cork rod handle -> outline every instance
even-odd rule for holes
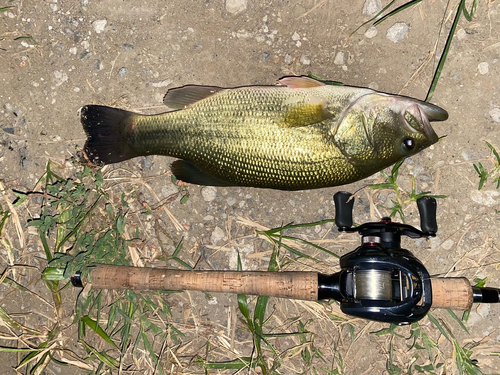
[[[265,295],[284,298],[307,300],[318,300],[318,277],[316,272],[293,272],[225,271],[198,271],[176,270],[157,268],[145,268],[109,265],[97,265],[89,274],[88,280],[83,280],[83,284],[90,283],[93,288],[102,289],[166,290],[173,290],[177,291],[192,290],[209,292],[238,293],[257,295]]]
[[[470,282],[464,277],[458,278],[439,278],[431,279],[432,291],[432,308],[446,308],[458,310],[467,310],[471,308],[473,301],[473,291]]]

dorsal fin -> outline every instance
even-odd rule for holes
[[[325,84],[317,80],[304,76],[297,77],[295,76],[290,76],[292,77],[287,77],[281,78],[278,82],[283,85],[292,88],[309,88],[316,87],[325,86]]]
[[[206,98],[224,89],[223,88],[212,86],[207,86],[187,85],[185,86],[168,90],[163,100],[164,104],[169,107],[177,110],[186,108],[194,103],[198,101]]]
[[[307,126],[327,120],[333,116],[328,110],[327,107],[328,102],[324,99],[319,97],[312,97],[305,99],[295,99],[287,103],[285,103],[287,107],[283,112],[282,117],[278,124],[285,127],[292,127]]]

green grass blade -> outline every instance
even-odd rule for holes
[[[286,239],[298,242],[315,248],[323,252],[327,253],[327,254],[336,258],[340,258],[340,256],[332,252],[321,246],[315,244],[311,242],[297,237],[289,236],[281,235],[283,236],[279,236],[283,239]],[[287,246],[285,245],[281,244],[283,245],[281,246]],[[310,258],[309,256],[306,257]]]
[[[119,350],[119,348],[107,334],[99,325],[96,320],[91,319],[88,315],[82,317],[81,320],[84,324],[90,328],[103,339],[114,347]]]
[[[463,323],[452,310],[448,309],[447,310],[448,312],[452,317],[460,326],[463,330],[469,334],[470,334],[469,332]]]
[[[396,0],[392,0],[383,8],[370,19],[367,21],[366,21],[356,28],[348,37],[348,39],[352,37],[357,31],[366,25],[371,23],[376,20],[388,9],[396,2]]]
[[[486,142],[487,146],[490,148],[494,155],[496,159],[498,164],[500,164],[500,156],[496,149],[495,149],[493,145],[492,145],[488,142]]]
[[[252,362],[252,357],[241,357],[234,360],[225,362],[207,362],[198,357],[198,363],[202,365],[205,369],[222,370],[241,370],[247,368],[254,368],[257,364],[256,362]]]
[[[99,360],[108,366],[113,369],[118,370],[119,362],[111,356],[104,352],[100,352],[96,349],[89,345],[85,342],[84,341],[80,341],[86,349],[90,352]]]
[[[0,7],[0,13],[8,11],[8,10],[16,7],[12,6],[3,6],[5,7]]]
[[[447,39],[441,56],[436,70],[432,80],[431,85],[426,96],[425,101],[428,102],[431,100],[436,87],[438,82],[448,54],[455,32],[457,26],[462,12],[464,8],[465,4],[465,0],[461,0],[457,11],[450,31]]]
[[[472,18],[475,13],[477,6],[477,0],[474,0],[472,4],[471,5],[471,9],[469,13],[466,8],[464,3],[463,13],[468,22],[472,21]]]
[[[378,20],[374,23],[374,26],[376,26],[383,22],[387,19],[408,8],[421,2],[423,0],[413,0],[408,2],[393,10]]]
[[[427,316],[429,319],[438,329],[443,335],[447,339],[450,341],[451,341],[449,335],[438,321],[436,318],[435,319],[431,313],[428,313]]]

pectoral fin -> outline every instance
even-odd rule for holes
[[[304,100],[302,98],[285,103],[286,108],[280,121],[279,120],[279,125],[287,127],[294,127],[307,126],[327,120],[333,116],[327,109],[327,102],[325,99],[317,97],[312,97]]]
[[[211,175],[199,169],[195,165],[188,161],[182,160],[177,160],[172,163],[171,168],[172,173],[177,179],[188,183],[200,185],[213,186],[234,186],[234,185]]]
[[[186,108],[194,103],[198,101],[206,98],[224,89],[223,88],[212,86],[204,86],[189,85],[185,86],[168,90],[163,100],[164,104],[169,107],[177,110]]]

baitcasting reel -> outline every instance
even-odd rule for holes
[[[335,221],[340,232],[358,232],[361,236],[361,246],[340,258],[341,272],[331,275],[319,275],[318,284],[318,299],[332,298],[340,301],[340,307],[344,313],[362,318],[399,324],[407,324],[423,318],[431,307],[432,301],[432,289],[430,277],[424,265],[407,250],[400,247],[401,236],[415,238],[435,236],[437,231],[436,214],[436,199],[426,196],[417,199],[417,203],[421,220],[421,231],[409,225],[392,222],[389,217],[385,217],[379,222],[366,223],[354,228],[352,226],[352,213],[354,198],[350,193],[338,192],[334,197],[336,214]]]

